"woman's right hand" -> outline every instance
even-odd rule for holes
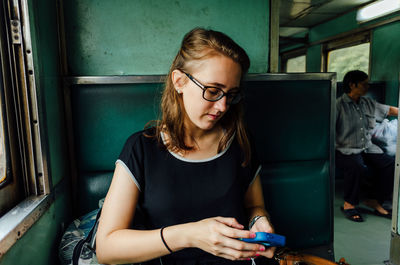
[[[256,257],[260,255],[259,253],[265,250],[265,246],[258,244],[248,243],[238,240],[238,238],[255,238],[255,233],[245,230],[243,225],[239,224],[235,218],[213,217],[190,224],[190,231],[189,238],[191,247],[196,247],[217,256],[232,260],[244,260]]]

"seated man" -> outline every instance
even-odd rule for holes
[[[391,218],[391,212],[381,206],[384,200],[390,200],[393,189],[394,167],[394,158],[387,155],[377,146],[371,142],[371,131],[374,127],[376,121],[381,121],[387,116],[398,116],[398,108],[381,104],[370,98],[364,97],[368,89],[368,75],[361,71],[355,70],[347,73],[344,78],[343,82],[344,92],[342,96],[337,99],[336,106],[337,110],[336,117],[336,166],[344,173],[344,204],[341,209],[347,218],[356,222],[362,222],[363,218],[355,207],[359,202],[360,181],[366,176],[367,168],[371,169],[374,174],[372,198],[365,201],[366,205],[374,209],[374,213],[377,215]]]

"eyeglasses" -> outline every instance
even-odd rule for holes
[[[222,97],[226,96],[226,101],[228,105],[230,105],[237,104],[242,98],[242,94],[239,92],[235,92],[225,93],[221,88],[210,86],[205,86],[203,85],[197,80],[194,77],[187,73],[182,71],[190,80],[203,90],[203,98],[208,101],[215,102],[221,99]]]

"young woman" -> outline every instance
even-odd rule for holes
[[[242,93],[240,84],[251,63],[245,51],[226,35],[220,32],[196,28],[185,35],[180,49],[170,69],[161,101],[162,118],[156,126],[134,134],[128,139],[118,160],[111,185],[104,203],[96,240],[96,250],[99,263],[131,263],[146,262],[152,264],[238,264],[242,262],[248,264],[250,259],[259,256],[273,257],[274,248],[266,248],[262,245],[242,242],[238,238],[255,238],[255,232],[273,232],[264,204],[259,174],[260,166],[251,149],[243,123],[241,101]],[[135,230],[130,228],[138,206],[143,211],[146,221],[146,230]],[[249,220],[251,227],[247,230]]]

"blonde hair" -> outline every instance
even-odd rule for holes
[[[185,136],[184,121],[185,113],[182,99],[175,89],[172,80],[172,72],[177,69],[188,73],[189,62],[197,61],[219,54],[229,57],[240,65],[242,77],[247,73],[250,65],[250,61],[245,51],[229,37],[221,32],[199,28],[195,28],[186,34],[183,39],[181,46],[169,70],[161,100],[161,119],[157,122],[155,135],[161,143],[161,132],[166,131],[169,136],[169,140],[166,144],[166,148],[174,151],[185,150],[191,150],[194,148],[185,144]],[[244,153],[244,160],[242,164],[244,166],[248,164],[251,158],[250,146],[243,120],[243,107],[241,101],[237,104],[232,105],[219,122],[226,132],[220,142],[218,148],[218,152],[222,151],[235,132],[239,144]]]

